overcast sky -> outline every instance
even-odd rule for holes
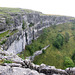
[[[23,8],[30,9],[43,12],[43,13],[48,14],[52,14],[61,15],[74,16],[75,18],[75,0],[0,0],[0,7],[14,7]]]

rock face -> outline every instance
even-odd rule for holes
[[[7,40],[3,46],[3,50],[7,50],[8,52],[18,54],[16,53],[22,52],[23,49],[24,51],[25,47],[25,39],[24,32],[20,31],[19,31],[13,35],[7,39]]]
[[[0,31],[1,31],[5,30],[6,26],[6,22],[5,18],[0,18]]]
[[[37,39],[40,35],[41,33],[42,35],[42,30],[47,27],[50,27],[52,25],[56,25],[64,23],[74,21],[70,18],[72,17],[58,16],[53,16],[49,15],[51,16],[45,15],[39,15],[41,14],[36,12],[32,13],[24,13],[26,12],[22,13],[16,13],[18,14],[14,13],[11,13],[9,12],[10,17],[3,16],[5,17],[1,18],[0,19],[0,31],[2,32],[6,30],[11,30],[18,29],[19,30],[17,34],[16,32],[15,34],[8,38],[7,42],[3,45],[3,49],[6,50],[10,51],[8,52],[16,53],[16,54],[20,52],[25,49],[25,45],[31,44],[32,42],[32,40]],[[22,28],[23,23],[25,25],[25,29],[23,31]]]

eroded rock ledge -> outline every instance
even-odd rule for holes
[[[8,60],[13,62],[11,63],[2,63],[0,66],[0,75],[75,75],[75,67],[73,68],[67,68],[66,70],[58,69],[57,69],[53,66],[48,66],[44,64],[38,65],[36,65],[29,60],[30,59],[24,59],[26,60],[21,59],[21,58],[14,54],[9,54],[9,52],[5,51],[1,51],[0,49],[0,61],[3,60]]]

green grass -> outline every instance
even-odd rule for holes
[[[5,32],[0,34],[0,39],[4,38],[9,32],[9,30]]]
[[[3,45],[7,40],[7,38],[18,32],[18,30],[10,31],[9,30],[5,32],[0,34],[0,44]]]
[[[50,46],[46,51],[46,53],[44,54],[38,55],[40,56],[35,57],[34,63],[37,64],[45,63],[45,64],[53,66],[56,66],[56,68],[60,68],[64,69],[63,63],[64,61],[64,57],[68,56],[69,57],[71,58],[73,53],[75,49],[75,42],[74,44],[75,40],[73,38],[72,33],[75,31],[71,30],[72,24],[71,23],[67,23],[60,25],[56,26],[55,30],[54,28],[53,30],[52,27],[46,29],[52,30],[48,33],[47,40],[49,42]],[[64,42],[64,45],[60,48],[62,49],[58,49],[54,47],[52,43],[53,43],[54,39],[58,33],[62,34],[64,36],[66,31],[67,32],[68,32],[70,36],[69,42],[67,43]],[[62,32],[59,32],[60,29]],[[45,42],[46,44],[46,41]]]
[[[18,30],[10,31],[9,30],[5,32],[0,34],[0,40],[5,37],[7,37],[7,35],[11,36],[12,35],[17,32],[18,32]]]
[[[18,13],[24,13],[25,12],[30,13],[35,11],[28,9],[15,8],[2,7],[0,7],[0,14],[5,14],[6,16],[10,14],[7,13],[13,13],[17,14]],[[36,10],[35,12],[37,12]]]
[[[26,46],[25,52],[24,50],[19,56],[24,58],[25,57],[32,55],[35,51],[39,50],[39,46],[43,47],[42,48],[48,45],[49,44],[50,45],[49,49],[48,47],[45,53],[35,57],[35,60],[33,61],[35,64],[39,64],[43,63],[47,65],[55,66],[56,68],[60,68],[64,69],[64,63],[63,65],[64,61],[65,56],[66,57],[70,57],[71,58],[75,50],[75,42],[73,34],[74,31],[75,33],[75,30],[73,30],[71,29],[73,24],[74,23],[63,23],[65,24],[60,24],[60,25],[53,27],[55,26],[52,26],[48,28],[44,29],[44,30],[48,31],[45,33],[47,33],[45,37],[43,34],[36,40],[34,41],[33,42],[31,45]],[[59,33],[63,35],[63,38],[65,36],[65,32],[68,32],[70,37],[69,41],[68,42],[67,44],[64,40],[64,42],[63,46],[59,49],[57,49],[57,48],[53,46],[53,42],[57,35]],[[31,50],[33,52],[31,55]]]
[[[12,61],[4,59],[0,60],[0,65],[1,65],[5,63],[14,63]]]

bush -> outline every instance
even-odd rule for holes
[[[12,63],[12,61],[6,60],[4,60],[3,63]]]
[[[11,35],[7,34],[6,37],[9,37]]]
[[[65,57],[64,62],[64,68],[73,67],[74,67],[74,64],[71,58],[67,57]]]
[[[1,41],[0,44],[2,45],[8,40],[6,39],[5,39]]]
[[[29,25],[29,27],[35,26],[33,25],[35,24],[31,22]]]
[[[43,41],[46,40],[48,34],[48,30],[46,29],[44,29],[42,34],[41,35],[41,39],[40,43],[41,43],[45,42]]]
[[[73,38],[75,41],[75,31],[71,34],[73,34]]]
[[[71,29],[74,30],[75,30],[75,24],[73,24]]]
[[[63,44],[63,36],[61,34],[57,34],[57,35],[53,43],[54,46],[59,49],[59,47],[60,49]]]
[[[65,35],[65,42],[67,43],[69,40],[69,33],[66,32]]]
[[[45,54],[45,50],[42,50],[42,53]]]
[[[31,56],[32,54],[33,56],[34,51],[34,47],[32,46],[26,46],[26,50],[29,50]]]
[[[72,56],[72,59],[75,64],[75,51]]]
[[[23,20],[22,28],[24,31],[25,27],[25,22]]]
[[[43,47],[39,46],[39,50],[43,49],[41,48]]]
[[[51,25],[51,26],[54,30],[56,27],[55,23],[54,25]]]

